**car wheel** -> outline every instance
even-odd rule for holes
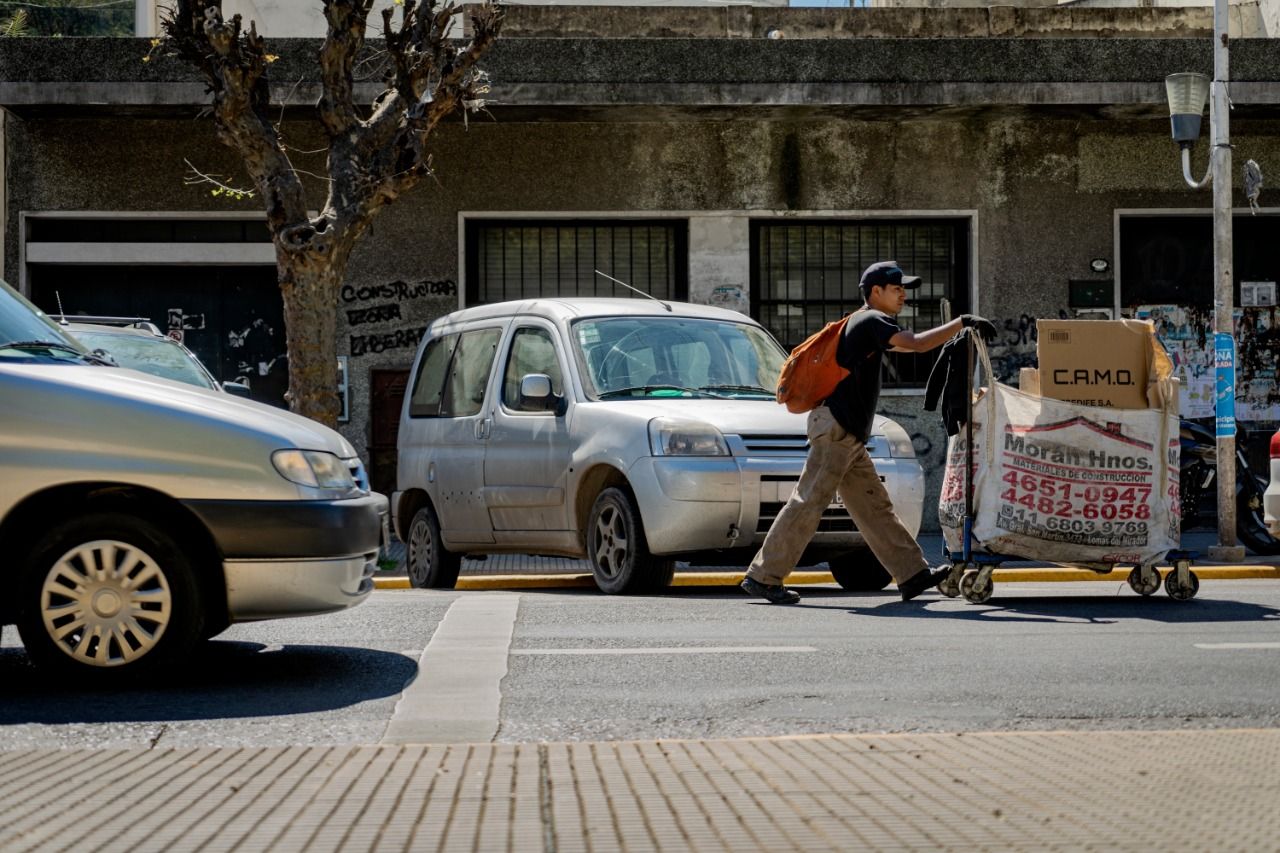
[[[828,562],[831,573],[838,584],[848,591],[871,592],[882,590],[892,582],[891,576],[869,549],[861,549],[831,558]]]
[[[410,524],[407,546],[408,573],[411,585],[417,588],[454,588],[461,566],[461,556],[446,550],[442,543],[439,521],[433,508],[428,504],[418,509]]]
[[[21,579],[22,596],[18,623],[20,635],[29,655],[40,666],[102,681],[159,673],[183,660],[203,634],[204,622],[197,581],[190,563],[176,543],[162,530],[150,523],[122,513],[94,513],[59,525],[41,539],[26,562]]]
[[[597,499],[588,518],[587,548],[596,584],[600,590],[608,594],[629,594],[662,589],[670,584],[674,571],[674,561],[649,554],[639,514],[630,495],[620,488],[606,488]]]

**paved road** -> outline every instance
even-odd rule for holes
[[[45,747],[191,747],[257,745],[325,745],[465,741],[514,742],[723,737],[844,732],[929,732],[1280,727],[1280,581],[1206,581],[1194,602],[1138,598],[1124,584],[1002,584],[986,607],[931,595],[906,605],[891,594],[850,594],[833,587],[809,587],[801,607],[759,605],[730,589],[679,589],[661,597],[612,598],[585,591],[464,592],[381,591],[354,611],[324,617],[236,626],[211,644],[175,685],[123,692],[85,691],[51,681],[30,669],[11,627],[0,642],[0,750]]]
[[[356,611],[325,617],[236,627],[207,648],[175,684],[143,690],[86,692],[32,672],[11,631],[0,642],[0,850],[140,851],[173,849],[566,851],[641,850],[1149,850],[1275,849],[1280,832],[1280,581],[1206,581],[1194,602],[1136,598],[1123,583],[999,584],[991,606],[932,597],[905,605],[890,594],[856,595],[808,586],[802,607],[769,607],[725,589],[679,589],[661,597],[621,599],[585,592],[380,592]]]

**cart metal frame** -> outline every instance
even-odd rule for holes
[[[967,360],[966,385],[967,415],[965,425],[966,448],[964,493],[965,503],[962,532],[962,548],[960,552],[952,552],[944,546],[944,558],[951,563],[951,570],[939,585],[939,590],[948,597],[964,596],[970,603],[984,604],[992,598],[994,584],[993,573],[1002,563],[1020,561],[1027,558],[1005,554],[975,553],[973,546],[973,491],[974,461],[972,424],[974,401],[973,379],[975,370],[976,331],[967,327],[961,333],[966,339]],[[1180,601],[1191,600],[1199,591],[1199,579],[1191,567],[1198,552],[1171,549],[1165,556],[1173,568],[1163,577],[1163,585],[1171,598]],[[1096,569],[1078,566],[1063,566],[1081,571],[1109,572],[1119,566],[1132,565],[1127,581],[1131,588],[1141,596],[1148,597],[1157,592],[1162,584],[1161,571],[1154,565],[1138,565],[1130,563],[1109,563]],[[988,375],[988,381],[994,388],[995,378]]]

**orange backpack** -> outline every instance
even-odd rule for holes
[[[836,362],[836,351],[848,317],[828,323],[820,330],[795,347],[782,366],[776,390],[776,399],[794,414],[812,410],[828,397],[850,372]]]

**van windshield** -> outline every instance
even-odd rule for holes
[[[709,319],[646,316],[579,320],[573,324],[573,339],[577,357],[587,378],[587,393],[594,399],[653,397],[692,397],[772,399],[786,352],[764,329],[751,324]]]
[[[100,360],[90,354],[84,346],[67,335],[49,318],[5,282],[0,281],[0,360],[56,361],[81,363]]]

